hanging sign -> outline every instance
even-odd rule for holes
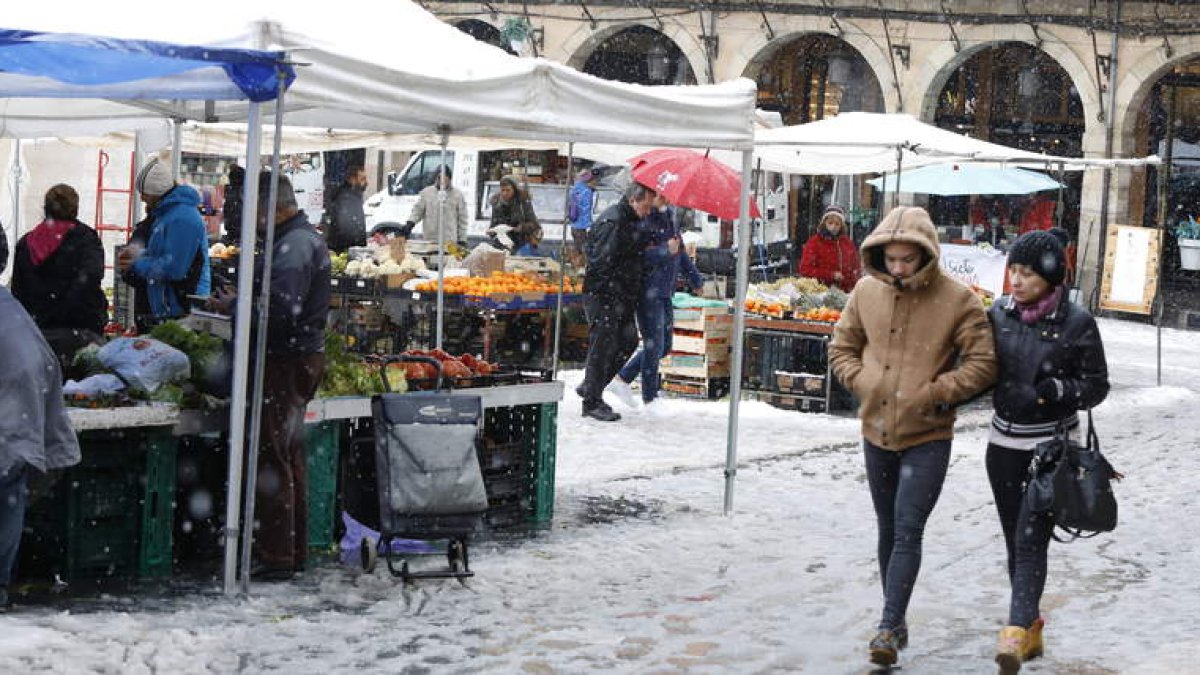
[[[1006,266],[1006,254],[994,249],[968,245],[948,244],[940,244],[940,264],[946,274],[966,284],[981,287],[997,298],[1003,295]]]
[[[1114,225],[1109,228],[1104,264],[1100,305],[1104,309],[1148,315],[1151,311],[1156,291],[1162,231],[1154,228]]]

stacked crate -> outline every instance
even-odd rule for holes
[[[726,307],[676,308],[671,353],[664,357],[660,365],[663,391],[678,395],[701,398],[718,398],[728,392],[729,382],[730,339],[732,330],[733,318]]]

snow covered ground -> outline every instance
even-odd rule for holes
[[[0,619],[0,672],[205,673],[213,672],[570,673],[603,671],[647,673],[868,673],[865,652],[881,603],[874,552],[874,522],[864,477],[855,419],[776,410],[758,402],[742,404],[741,458],[732,517],[722,515],[726,404],[668,400],[657,413],[632,411],[618,424],[582,420],[572,393],[560,411],[556,519],[551,531],[522,541],[486,544],[472,550],[476,577],[467,584],[437,581],[406,587],[381,572],[367,576],[334,565],[309,572],[290,584],[256,585],[251,598],[227,600],[211,588],[199,594],[79,598],[71,609],[25,606]],[[1046,658],[1026,666],[1030,673],[1200,673],[1200,557],[1197,553],[1200,462],[1200,360],[1197,333],[1164,332],[1165,387],[1155,387],[1154,328],[1105,319],[1102,326],[1115,387],[1095,416],[1106,454],[1128,478],[1118,487],[1122,522],[1115,534],[1052,548],[1050,578],[1043,607],[1048,617]],[[982,462],[987,409],[962,414],[947,485],[927,529],[922,575],[910,609],[911,647],[901,655],[904,673],[990,673],[993,643],[1008,609],[1003,547]]]

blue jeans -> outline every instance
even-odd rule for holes
[[[671,298],[642,298],[636,314],[638,328],[642,338],[642,347],[634,354],[620,371],[618,376],[627,383],[631,383],[640,373],[642,380],[642,397],[644,402],[649,403],[657,398],[660,386],[659,369],[661,358],[670,352],[672,345],[673,321],[673,309]]]
[[[12,570],[17,558],[23,527],[26,503],[26,465],[22,463],[8,469],[0,474],[0,588],[6,588],[10,581]]]
[[[885,601],[879,629],[894,629],[904,624],[907,609],[921,564],[923,531],[927,520],[937,502],[948,469],[951,441],[934,441],[911,447],[899,452],[881,449],[864,440],[864,451],[867,477],[878,525],[878,556]]]

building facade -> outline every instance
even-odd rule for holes
[[[545,57],[603,77],[652,84],[715,82],[745,76],[758,82],[761,107],[779,111],[786,123],[803,123],[848,110],[908,113],[930,123],[1003,144],[1063,155],[1089,157],[1137,157],[1161,152],[1169,135],[1177,148],[1190,148],[1200,137],[1200,3],[1174,2],[995,0],[882,0],[877,3],[813,0],[762,2],[605,2],[558,0],[521,3],[427,2],[425,6],[447,22],[517,53]],[[1160,168],[1091,170],[1067,177],[1064,221],[1077,239],[1080,282],[1086,295],[1094,288],[1102,252],[1102,210],[1107,210],[1107,223],[1154,226],[1200,210],[1186,190],[1163,178],[1165,198],[1159,189]],[[1172,268],[1167,276],[1187,287],[1190,277]],[[1171,255],[1173,238],[1168,235],[1165,255]]]

